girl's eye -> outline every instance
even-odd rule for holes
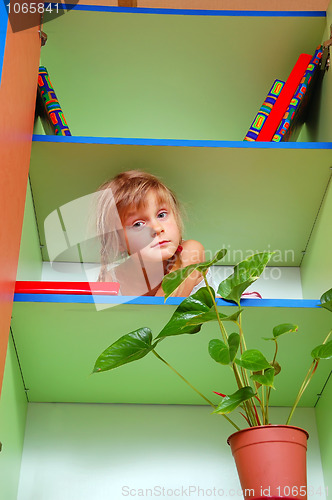
[[[157,217],[160,218],[166,218],[168,214],[167,215],[167,211],[162,211],[158,213]]]
[[[137,221],[133,223],[131,227],[134,229],[142,229],[140,228],[144,227],[145,223],[142,221]]]

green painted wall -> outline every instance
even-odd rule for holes
[[[331,68],[327,71],[325,71],[322,81],[315,92],[312,102],[310,106],[310,110],[307,121],[301,132],[300,140],[307,141],[332,141],[332,95],[331,91],[332,85],[332,73]],[[330,27],[332,23],[332,2],[330,2],[327,12],[326,21],[326,27],[322,38],[322,42],[330,38]]]
[[[39,244],[39,240],[36,222],[33,205],[30,183],[28,182],[26,198],[23,224],[19,258],[17,274],[17,280],[25,281],[26,280],[40,280],[42,271],[42,258]]]
[[[301,267],[301,273],[303,293],[303,298],[318,298],[327,290],[331,288],[332,284],[332,262],[331,257],[332,235],[331,226],[332,204],[332,182],[330,182],[315,226]]]
[[[332,263],[329,250],[332,243],[331,218],[332,212],[332,184],[330,181],[323,204],[321,208],[315,228],[311,237],[309,245],[301,267],[303,294],[303,298],[317,298],[332,285]],[[315,98],[313,105],[316,107],[316,112],[312,114],[306,128],[307,135],[306,140],[313,141],[332,141],[332,74],[331,69],[325,72],[322,84],[321,90]],[[332,23],[332,2],[330,2],[327,12],[326,25],[322,41],[327,40],[330,35],[330,26]]]
[[[72,11],[45,24],[48,40],[41,53],[41,61],[46,67],[72,134],[82,136],[130,137],[184,139],[242,140],[275,79],[287,79],[300,53],[312,54],[322,38],[326,23],[325,18],[295,17],[256,17],[194,16]]]
[[[16,500],[18,488],[24,437],[27,408],[27,402],[17,361],[13,344],[11,337],[8,346],[0,406],[0,441],[2,442],[3,448],[0,454],[0,497],[4,500]]]
[[[321,457],[323,469],[325,484],[329,489],[330,493],[332,490],[332,432],[331,423],[332,401],[332,379],[331,376],[328,382],[316,408],[316,417],[318,433],[320,444]]]

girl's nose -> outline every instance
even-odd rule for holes
[[[153,237],[154,237],[158,235],[164,231],[163,227],[160,223],[159,221],[155,221],[155,222],[151,224],[151,232]]]

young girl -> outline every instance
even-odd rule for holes
[[[101,244],[101,268],[98,281],[116,281],[120,283],[120,294],[125,295],[163,295],[161,284],[163,277],[170,272],[188,265],[204,261],[204,247],[195,240],[182,240],[183,228],[179,203],[174,194],[157,177],[142,171],[133,170],[121,173],[111,180],[105,183],[99,188],[97,198],[97,230]],[[188,296],[196,285],[202,281],[202,275],[195,270],[180,286],[175,292],[174,296]]]

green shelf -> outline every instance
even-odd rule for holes
[[[94,304],[14,302],[12,330],[30,402],[42,402],[189,404],[205,403],[170,370],[153,356],[149,355],[135,363],[124,366],[109,372],[91,375],[95,360],[102,351],[122,335],[143,326],[150,327],[155,337],[175,310],[176,305],[107,304],[104,309],[96,309]],[[248,347],[260,348],[270,360],[274,356],[272,343],[264,341],[262,337],[271,335],[273,327],[281,323],[298,323],[299,331],[280,340],[279,359],[282,369],[275,381],[278,391],[272,391],[272,404],[276,406],[288,406],[292,404],[304,376],[311,362],[310,351],[323,341],[331,326],[329,312],[315,307],[304,308],[276,307],[245,307],[243,321]],[[207,397],[217,402],[218,398],[213,392],[231,393],[235,391],[232,373],[228,369],[217,364],[210,358],[207,348],[209,340],[219,336],[217,326],[211,323],[205,325],[200,333],[166,339],[157,349],[160,354]],[[322,362],[301,403],[304,406],[314,406],[328,376],[330,369],[329,363]],[[234,310],[230,306],[221,308],[223,313]]]
[[[30,177],[43,260],[48,261],[47,243],[44,232],[45,219],[53,212],[54,224],[50,230],[58,248],[56,260],[70,262],[80,262],[80,255],[75,245],[68,247],[59,243],[64,240],[63,227],[59,223],[58,216],[54,211],[61,209],[63,222],[66,227],[66,214],[70,213],[67,232],[74,231],[76,241],[81,242],[87,238],[87,228],[93,218],[88,203],[84,208],[76,201],[87,195],[92,195],[99,185],[119,172],[130,169],[143,169],[160,177],[177,194],[185,209],[185,237],[202,241],[209,256],[222,247],[228,248],[228,254],[223,261],[223,265],[232,265],[248,256],[250,251],[276,250],[276,254],[270,264],[277,266],[299,266],[324,196],[331,173],[331,151],[327,142],[313,148],[298,144],[293,149],[289,147],[230,147],[228,142],[225,146],[214,147],[153,145],[143,144],[112,144],[112,140],[89,138],[77,142],[68,137],[56,142],[51,139],[33,142],[31,158]],[[100,262],[97,249],[83,259],[89,262]]]

